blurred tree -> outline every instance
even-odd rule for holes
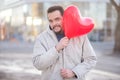
[[[116,53],[120,53],[120,0],[117,2],[114,0],[110,0],[111,4],[114,6],[117,13],[117,18],[116,22],[117,20],[115,31],[115,39],[114,52]],[[118,4],[118,2],[119,2],[119,3]]]

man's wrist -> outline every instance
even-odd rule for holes
[[[75,78],[77,78],[77,74],[76,76],[75,72],[72,71],[74,75]]]
[[[58,52],[60,51],[58,47],[57,48],[57,44],[55,47]]]
[[[77,78],[77,77],[76,73],[74,77]]]

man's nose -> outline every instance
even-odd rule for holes
[[[51,24],[54,26],[57,24],[55,21]]]

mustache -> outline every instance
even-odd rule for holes
[[[53,26],[53,30],[55,27],[59,27],[57,26],[62,27],[60,25],[57,25]]]

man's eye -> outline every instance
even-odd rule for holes
[[[61,18],[56,18],[56,21],[59,21],[60,19]]]

